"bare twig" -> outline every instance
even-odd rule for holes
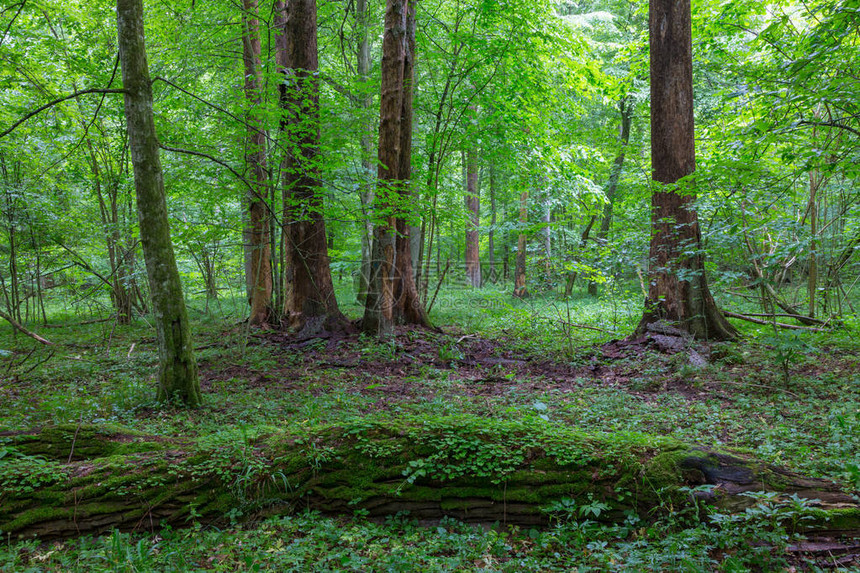
[[[427,309],[428,316],[434,304],[442,284],[447,273],[450,267],[450,259],[448,259],[445,267],[442,273],[438,282],[433,296]]]
[[[70,453],[66,464],[71,463],[73,456],[75,446],[77,437],[83,420],[83,413],[81,413],[77,427],[71,444]]]

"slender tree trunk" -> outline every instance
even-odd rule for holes
[[[248,211],[246,228],[244,232],[244,246],[246,254],[246,279],[250,306],[249,323],[253,325],[264,325],[271,319],[273,283],[270,240],[270,213],[267,201],[269,180],[266,163],[266,135],[260,107],[263,99],[261,91],[262,81],[261,54],[257,0],[243,0],[243,58],[245,78],[245,95],[250,107],[247,119],[246,163],[250,168],[253,189],[246,192],[245,203]]]
[[[550,204],[548,195],[544,195],[544,204],[543,221],[544,225],[542,231],[544,242],[544,270],[548,283],[551,275],[552,239],[551,227],[552,223],[552,209]]]
[[[633,110],[632,99],[628,96],[623,96],[619,103],[619,109],[621,117],[620,139],[621,148],[611,167],[609,180],[605,190],[606,202],[603,209],[603,214],[597,236],[598,243],[601,247],[605,246],[611,226],[614,202],[616,192],[626,156],[626,152],[629,141]],[[597,283],[591,279],[588,284],[588,293],[592,296],[597,296]]]
[[[737,333],[719,311],[711,295],[706,279],[699,227],[690,188],[676,182],[695,171],[692,77],[692,48],[690,0],[651,0],[649,22],[651,54],[650,58],[651,94],[652,169],[655,189],[652,195],[652,234],[650,248],[650,285],[645,312],[636,332],[644,333],[652,323],[665,319],[699,338],[710,339],[731,339]]]
[[[489,176],[489,189],[491,218],[490,227],[488,233],[488,267],[490,279],[494,284],[497,282],[495,263],[495,228],[497,221],[495,187],[495,167],[491,165]]]
[[[809,173],[810,189],[810,193],[808,209],[810,221],[810,247],[808,267],[808,280],[807,285],[809,302],[808,309],[810,318],[815,318],[816,312],[816,297],[818,273],[818,261],[817,252],[819,248],[818,227],[818,211],[817,194],[820,183],[817,173],[814,170]]]
[[[529,295],[526,285],[526,262],[527,236],[525,232],[525,227],[528,222],[528,190],[523,190],[520,197],[519,219],[520,227],[517,243],[517,251],[515,261],[515,281],[514,296],[520,298],[525,298]]]
[[[109,185],[107,191],[110,202],[110,208],[105,200],[102,184],[102,175],[94,145],[88,136],[85,140],[90,158],[90,167],[93,177],[93,185],[99,205],[100,216],[104,231],[106,247],[110,269],[111,291],[110,296],[116,312],[116,317],[119,324],[127,325],[131,323],[132,306],[131,296],[126,284],[126,266],[120,253],[121,245],[120,221],[118,206],[118,184]],[[82,127],[86,127],[86,123],[82,123]]]
[[[465,242],[465,268],[467,280],[470,286],[478,289],[481,285],[482,279],[481,275],[479,231],[480,221],[480,197],[478,189],[479,174],[477,160],[477,152],[473,147],[465,151],[465,203],[468,217],[466,225]]]
[[[367,10],[367,0],[356,0],[355,10],[356,22],[359,34],[358,42],[357,73],[362,89],[360,100],[362,119],[360,142],[361,156],[361,188],[359,192],[362,210],[361,262],[358,295],[358,303],[365,304],[370,274],[373,231],[373,219],[370,213],[374,194],[373,189],[374,179],[372,138],[373,122],[363,120],[371,116],[366,112],[372,106],[372,97],[366,91],[370,76],[371,59],[369,26]]]
[[[280,87],[281,104],[286,117],[285,129],[294,145],[286,157],[283,171],[284,185],[283,240],[285,281],[284,290],[284,315],[291,328],[305,331],[345,327],[346,320],[340,312],[334,294],[323,214],[323,198],[319,164],[319,90],[316,13],[316,0],[290,0],[287,4],[278,0],[276,28],[279,32],[276,41],[278,66],[285,79]]]
[[[167,400],[177,398],[190,407],[201,403],[201,398],[197,366],[194,356],[189,324],[179,276],[170,235],[159,149],[154,123],[152,94],[145,49],[142,0],[117,0],[118,42],[124,88],[125,110],[134,174],[140,232],[149,283],[159,349],[158,400]]]

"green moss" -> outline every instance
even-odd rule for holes
[[[855,508],[817,509],[810,509],[806,514],[811,520],[801,522],[800,527],[803,530],[825,529],[835,531],[860,531],[860,508],[854,507]]]
[[[4,533],[13,533],[29,526],[36,524],[69,519],[74,516],[72,511],[64,507],[52,507],[48,506],[29,509],[2,525]]]
[[[37,434],[26,434],[15,436],[9,439],[9,444],[22,454],[30,456],[40,456],[65,462],[71,455],[73,459],[93,459],[121,453],[130,453],[152,451],[164,448],[165,444],[152,440],[151,437],[132,429],[112,424],[95,425],[87,424],[62,424],[45,428]]]

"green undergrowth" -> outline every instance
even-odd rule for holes
[[[264,440],[293,439],[308,473],[335,463],[343,443],[324,443],[319,433],[334,428],[370,461],[394,461],[407,449],[421,453],[395,469],[391,486],[407,488],[427,479],[458,479],[470,471],[489,486],[499,487],[530,459],[530,448],[545,447],[563,457],[614,455],[640,469],[650,444],[688,444],[740,452],[808,475],[836,480],[849,491],[860,491],[860,323],[849,316],[842,329],[827,333],[774,333],[773,328],[737,323],[746,337],[740,342],[712,346],[712,363],[702,368],[690,366],[682,356],[644,354],[609,361],[593,345],[626,335],[637,321],[642,297],[631,289],[625,296],[588,298],[579,292],[568,302],[549,292],[518,302],[506,291],[490,287],[480,292],[443,289],[431,316],[450,333],[408,333],[431,343],[430,356],[416,356],[405,340],[382,342],[360,337],[345,343],[347,367],[325,357],[326,340],[289,351],[241,323],[242,301],[192,302],[190,308],[204,383],[205,405],[192,411],[154,403],[155,333],[143,318],[126,327],[109,322],[75,325],[91,317],[51,316],[50,322],[66,328],[34,329],[59,344],[49,349],[0,327],[0,429],[19,433],[57,425],[65,445],[77,429],[96,425],[103,432],[122,431],[123,440],[103,451],[79,434],[73,460],[111,456],[120,483],[124,463],[180,438],[197,449],[199,471],[229,484],[225,506],[243,508],[224,519],[242,523],[269,496],[283,495],[291,486],[256,449]],[[362,518],[356,489],[343,493],[349,518],[334,519],[310,514],[214,529],[206,526],[145,536],[125,534],[46,545],[6,542],[0,552],[0,570],[315,570],[542,571],[597,570],[775,570],[796,565],[777,549],[794,540],[805,514],[785,500],[756,500],[753,509],[714,520],[666,497],[654,515],[623,516],[609,524],[593,514],[612,512],[603,498],[560,494],[550,504],[558,517],[549,529],[511,531],[503,526],[489,531],[449,521],[425,526],[404,515],[378,523]],[[53,451],[44,444],[17,445],[0,435],[0,488],[21,493],[65,480],[69,450]],[[500,355],[528,361],[551,360],[578,369],[576,377],[561,378],[557,371],[520,371],[506,365],[467,366],[470,339],[495,339]],[[350,318],[358,318],[360,308],[340,296]],[[369,438],[398,425],[400,429],[381,441]],[[602,330],[577,329],[568,325],[584,323]],[[751,543],[766,534],[766,546]]]
[[[601,509],[594,504],[567,504],[549,528],[533,529],[502,526],[482,527],[447,519],[423,524],[401,513],[376,522],[359,515],[349,518],[332,518],[313,512],[275,518],[242,527],[211,528],[198,525],[183,529],[162,528],[157,535],[116,533],[98,538],[88,537],[46,544],[31,542],[0,545],[0,569],[12,571],[102,571],[118,572],[219,570],[224,571],[333,572],[338,571],[465,571],[498,572],[543,571],[780,571],[799,564],[811,572],[823,570],[813,558],[789,558],[783,550],[801,538],[792,529],[801,512],[795,507],[762,499],[748,512],[737,515],[712,514],[710,523],[695,523],[696,514],[675,514],[670,518],[647,524],[632,514],[622,523],[607,526],[589,518]]]

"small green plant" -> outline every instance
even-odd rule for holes
[[[438,346],[438,356],[439,360],[448,363],[452,363],[458,361],[463,360],[464,356],[457,344],[453,342],[446,342]]]
[[[764,338],[761,341],[771,346],[773,359],[779,364],[782,370],[783,382],[788,385],[791,379],[791,365],[797,362],[803,354],[814,352],[816,350],[801,338],[796,332],[787,333],[780,331],[773,336]]]

